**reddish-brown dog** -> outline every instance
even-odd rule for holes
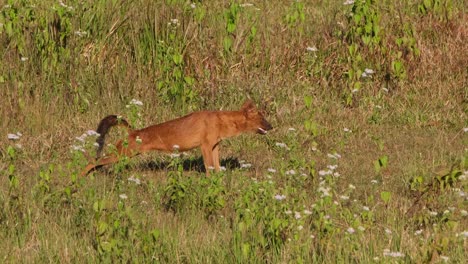
[[[209,175],[209,168],[214,168],[216,172],[220,170],[219,149],[219,142],[223,139],[235,136],[245,132],[255,132],[261,134],[265,134],[273,127],[266,120],[261,112],[259,112],[251,100],[247,100],[243,105],[239,111],[205,111],[195,112],[180,118],[154,125],[138,130],[134,130],[129,126],[128,122],[114,115],[107,116],[99,123],[97,131],[100,134],[97,140],[98,145],[97,155],[97,159],[89,163],[82,172],[83,176],[87,175],[90,171],[97,167],[118,161],[121,156],[125,156],[129,157],[152,150],[171,152],[175,150],[184,151],[199,147],[201,148],[204,163],[207,175]],[[125,142],[121,140],[116,144],[117,152],[116,154],[101,158],[100,157],[104,144],[105,137],[110,128],[117,125],[125,126],[128,130],[128,137]]]

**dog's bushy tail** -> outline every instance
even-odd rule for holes
[[[131,127],[126,120],[122,118],[115,115],[109,115],[101,120],[96,131],[99,135],[96,141],[98,144],[98,146],[96,154],[97,158],[99,158],[103,149],[105,141],[106,134],[107,134],[111,127],[118,125],[120,126],[124,126],[131,130]]]

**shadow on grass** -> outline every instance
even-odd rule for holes
[[[170,170],[170,166],[171,162],[167,161],[159,160],[153,160],[149,161],[140,163],[133,168],[134,169],[153,171],[166,171]],[[184,171],[206,172],[204,165],[202,156],[197,158],[192,158],[182,159],[182,166]],[[238,159],[239,158],[229,157],[220,161],[221,165],[225,167],[228,170],[232,170],[240,168],[240,163]],[[98,166],[92,171],[99,171],[107,173],[112,173],[113,169],[112,164],[105,166]],[[126,166],[125,170],[132,170],[132,168],[128,166]]]
[[[184,171],[188,171],[205,172],[206,170],[203,161],[202,156],[197,158],[190,158],[182,160],[182,166]],[[149,161],[140,165],[142,170],[161,171],[169,170],[170,162],[166,161]],[[238,159],[233,157],[229,157],[220,161],[221,165],[225,167],[227,170],[231,170],[235,169],[240,168],[240,164]]]

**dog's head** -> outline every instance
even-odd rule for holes
[[[272,129],[273,128],[269,122],[265,119],[263,113],[256,108],[256,107],[251,100],[247,100],[243,105],[240,110],[245,114],[246,120],[247,129],[263,135],[267,133],[267,131]]]

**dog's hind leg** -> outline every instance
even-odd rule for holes
[[[213,163],[215,171],[218,172],[220,171],[220,167],[219,150],[219,143],[217,143],[213,148]]]
[[[122,156],[131,157],[139,154],[138,150],[135,149],[135,144],[130,143],[128,146],[124,147],[123,141],[119,141],[116,145],[117,150],[117,154],[113,154],[108,157],[106,157],[99,159],[95,162],[90,162],[81,173],[82,176],[85,176],[94,169],[101,166],[117,162]]]

